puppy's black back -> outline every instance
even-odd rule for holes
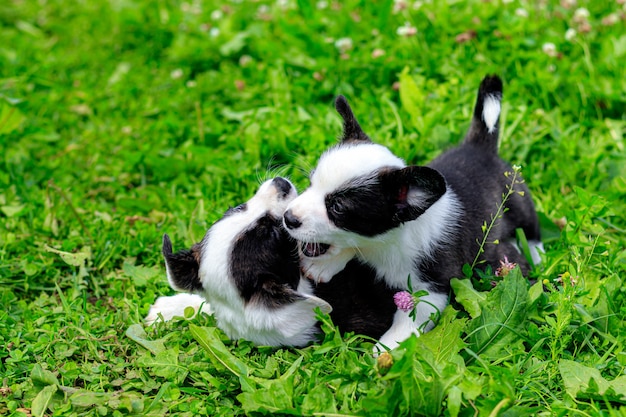
[[[477,254],[484,235],[482,228],[483,222],[490,223],[509,187],[513,187],[514,193],[510,195],[505,204],[506,209],[489,234],[487,242],[498,240],[498,244],[486,243],[481,259],[496,268],[505,256],[512,262],[517,262],[526,274],[530,267],[527,261],[511,243],[515,238],[515,229],[521,228],[529,240],[540,240],[539,226],[534,206],[528,188],[519,175],[514,183],[514,169],[498,156],[499,121],[500,105],[502,94],[502,83],[497,76],[487,76],[480,85],[471,125],[462,144],[444,153],[428,165],[443,174],[449,188],[455,193],[463,207],[457,233],[457,239],[439,248],[434,257],[435,261],[429,261],[420,266],[424,272],[438,276],[460,276],[463,264],[471,262]],[[443,282],[442,287],[448,286]]]

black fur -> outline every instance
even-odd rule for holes
[[[199,260],[201,249],[200,244],[196,244],[189,250],[182,250],[174,254],[171,241],[168,235],[164,233],[162,243],[162,252],[173,282],[177,289],[190,292],[202,290],[202,285],[199,279]]]
[[[238,237],[232,248],[229,259],[230,275],[245,302],[259,302],[274,308],[293,302],[300,277],[299,260],[295,244],[282,226],[282,219],[267,214],[260,218]]]
[[[345,97],[340,95],[336,98],[335,105],[336,111],[340,114],[343,119],[343,124],[342,143],[357,142],[361,142],[363,141],[370,142],[370,138],[364,133],[354,115]]]
[[[353,181],[359,186],[351,186],[352,182],[344,187],[326,196],[325,202],[329,218],[337,227],[369,237],[384,233],[407,221],[414,220],[422,214],[445,193],[446,188],[444,178],[436,171],[427,167],[412,166],[402,169],[393,168],[383,169],[368,178],[358,178]],[[408,200],[409,196],[417,191],[421,197],[419,202]]]
[[[293,188],[292,184],[287,180],[283,178],[279,177],[275,177],[272,181],[273,186],[281,193],[281,199],[283,199],[287,197],[290,193]]]
[[[343,332],[352,332],[378,339],[390,328],[393,321],[393,316],[397,309],[393,299],[394,293],[400,290],[388,288],[384,282],[376,278],[376,274],[373,268],[354,259],[349,262],[344,270],[334,276],[332,280],[327,283],[318,283],[314,289],[315,295],[327,301],[334,308],[330,314],[334,324]]]

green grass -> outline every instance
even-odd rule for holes
[[[0,415],[245,415],[282,414],[305,415],[624,415],[626,411],[626,152],[623,145],[626,126],[626,41],[623,4],[580,0],[569,9],[566,2],[421,2],[394,13],[392,1],[306,2],[226,2],[6,0],[0,10]],[[326,320],[324,342],[302,349],[273,349],[225,339],[207,316],[144,328],[140,323],[157,295],[170,294],[160,256],[161,233],[170,233],[177,247],[192,245],[227,207],[249,199],[261,180],[277,173],[288,176],[303,190],[308,172],[322,151],[337,140],[341,124],[331,105],[336,94],[346,94],[367,134],[413,164],[424,163],[460,140],[469,124],[476,88],[486,73],[498,73],[505,81],[501,155],[521,167],[544,223],[547,254],[530,287],[515,271],[487,293],[490,279],[454,281],[454,306],[447,308],[435,330],[420,338],[412,338],[378,364],[370,354],[372,343],[357,337],[340,337]],[[407,22],[418,32],[405,38],[395,31]],[[351,38],[351,48],[341,52],[335,44],[339,38]],[[577,22],[575,7],[587,7],[590,17]],[[556,54],[543,52],[545,43],[555,44]],[[571,40],[564,39],[567,28],[579,30]]]

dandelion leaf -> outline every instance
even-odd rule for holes
[[[147,335],[142,325],[137,323],[130,326],[125,333],[127,337],[145,348],[155,355],[156,355],[166,350],[164,343],[165,338],[156,340],[148,340]]]
[[[46,410],[53,408],[54,401],[54,397],[58,389],[56,385],[48,385],[41,390],[32,401],[31,410],[31,415],[37,417],[46,415]]]
[[[241,393],[237,398],[241,403],[243,408],[247,413],[254,412],[265,412],[298,415],[303,415],[294,405],[295,400],[294,389],[296,376],[302,362],[302,357],[297,359],[283,375],[276,379],[255,379],[259,386],[257,389]]]
[[[159,269],[147,267],[142,265],[133,265],[127,262],[123,263],[123,270],[126,276],[132,279],[134,285],[141,287],[145,286],[156,277],[161,275],[161,271]]]
[[[100,406],[105,405],[109,400],[112,394],[106,393],[99,393],[93,392],[86,390],[81,389],[72,394],[69,398],[70,401],[73,406],[82,407],[89,407]]]
[[[33,383],[40,386],[55,385],[59,384],[57,377],[50,371],[44,370],[40,364],[35,364],[31,372],[31,379]]]
[[[436,416],[440,415],[448,398],[454,411],[454,404],[458,405],[460,400],[459,384],[465,377],[466,371],[464,363],[459,353],[464,344],[460,337],[465,324],[463,320],[455,320],[456,311],[450,306],[444,312],[437,327],[432,331],[419,337],[413,336],[401,343],[398,349],[391,352],[395,362],[383,378],[389,382],[389,388],[382,393],[374,393],[363,400],[363,405],[370,415],[413,415]]]
[[[87,259],[91,258],[91,247],[86,247],[82,248],[79,252],[75,253],[58,250],[47,245],[44,245],[45,250],[56,254],[60,256],[63,261],[69,265],[83,267]]]
[[[27,119],[17,108],[10,105],[1,101],[0,102],[0,136],[6,135],[15,131],[19,128],[22,123]]]
[[[486,294],[475,290],[470,279],[461,279],[453,278],[451,281],[451,286],[453,290],[456,301],[469,313],[473,319],[481,315],[481,304],[486,300]]]
[[[465,326],[465,319],[456,319],[457,311],[451,306],[447,306],[444,310],[437,325],[434,329],[418,338],[418,344],[432,353],[436,365],[441,366],[451,362],[455,356],[457,356],[465,344],[461,338],[461,333]]]
[[[559,371],[563,380],[566,392],[573,398],[582,398],[603,399],[617,403],[626,404],[626,376],[620,376],[611,381],[609,381],[602,376],[599,370],[571,360],[561,360],[559,364]]]
[[[185,378],[188,372],[186,368],[179,366],[178,355],[178,348],[163,351],[154,356],[150,355],[146,355],[138,359],[137,366],[151,368],[155,375],[171,380],[175,380],[182,382]]]
[[[213,358],[240,379],[241,386],[244,391],[249,391],[254,389],[255,383],[249,376],[250,372],[249,368],[246,363],[239,359],[228,350],[221,340],[218,329],[214,327],[201,327],[190,323],[190,331],[195,340],[207,351],[211,354]]]
[[[304,397],[301,410],[303,415],[313,415],[316,413],[333,414],[337,414],[337,405],[333,394],[326,384],[316,384]]]
[[[424,94],[411,74],[409,68],[405,67],[399,76],[400,88],[399,90],[402,107],[408,112],[411,117],[411,121],[418,130],[422,131],[424,127],[423,115],[422,107],[425,100]],[[419,77],[421,84],[423,84],[423,79]]]
[[[526,316],[526,312],[528,293],[528,285],[519,268],[515,268],[487,295],[485,301],[480,305],[481,314],[469,322],[467,328],[468,335],[466,340],[469,349],[476,354],[488,358],[497,358],[500,352],[514,348],[521,341],[517,334]]]

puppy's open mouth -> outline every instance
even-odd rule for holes
[[[302,242],[301,247],[302,253],[307,257],[317,257],[322,255],[326,253],[330,247],[330,244],[318,243]]]

